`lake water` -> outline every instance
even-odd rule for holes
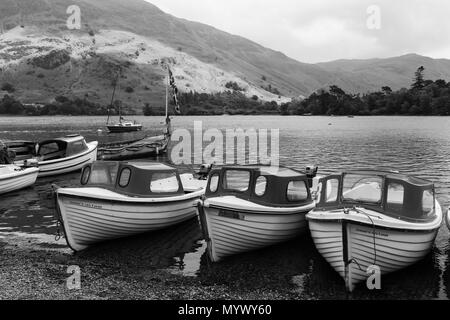
[[[311,239],[307,236],[281,245],[230,258],[218,264],[207,263],[204,244],[198,222],[194,220],[168,230],[100,245],[83,253],[86,258],[127,260],[131,257],[141,257],[139,268],[160,268],[185,277],[194,277],[205,284],[214,284],[251,290],[276,290],[281,292],[296,293],[303,297],[315,299],[353,298],[368,299],[449,299],[450,290],[450,266],[448,269],[450,249],[448,229],[443,225],[438,236],[432,254],[415,266],[382,278],[382,291],[370,292],[361,286],[350,297],[346,294],[343,281],[316,251]],[[216,117],[173,117],[173,127],[192,130],[194,121],[202,121],[203,129],[216,128],[221,130],[238,128],[280,129],[280,164],[302,170],[308,164],[317,164],[321,175],[352,168],[376,168],[394,170],[416,175],[435,182],[439,201],[445,210],[450,206],[450,117],[308,117],[253,116],[220,116]],[[146,127],[144,132],[112,136],[96,130],[104,128],[105,117],[0,117],[0,139],[21,140],[39,140],[78,132],[90,140],[105,142],[138,138],[146,134],[159,134],[163,128],[163,118],[153,117],[134,117]],[[79,173],[59,177],[40,179],[34,187],[0,197],[0,232],[38,236],[55,234],[54,208],[51,193],[51,183],[67,186],[77,185]],[[56,245],[65,250],[64,241]]]

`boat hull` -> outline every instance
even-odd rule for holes
[[[162,229],[175,225],[196,217],[197,213],[194,204],[200,196],[185,197],[167,202],[130,202],[106,200],[90,197],[84,197],[74,196],[67,192],[56,190],[56,196],[58,213],[63,226],[68,245],[75,251],[81,251],[97,243]]]
[[[402,269],[412,265],[423,259],[431,251],[439,229],[440,223],[429,229],[415,230],[403,228],[399,229],[376,225],[376,221],[365,223],[344,218],[337,220],[311,218],[308,214],[309,226],[312,238],[318,251],[324,258],[341,276],[344,280],[348,291],[353,291],[356,285],[367,280],[372,274],[374,266],[379,268],[382,276]]]
[[[0,194],[4,194],[10,192],[22,189],[28,187],[32,185],[36,182],[37,176],[38,178],[39,169],[35,168],[27,168],[17,172],[6,173],[6,171],[1,168],[7,169],[7,166],[0,166],[0,174],[4,171],[5,174],[1,174],[0,175]],[[12,165],[7,165],[10,167]]]
[[[139,126],[137,125],[133,126],[107,126],[108,129],[110,133],[119,133],[132,132],[141,131],[142,129],[142,125]]]
[[[202,226],[208,245],[208,253],[210,258],[213,262],[217,262],[226,257],[237,254],[259,249],[269,246],[284,242],[299,236],[307,230],[307,224],[305,216],[312,208],[304,209],[294,213],[287,214],[239,211],[231,208],[218,208],[199,205],[199,213]]]
[[[39,168],[39,177],[45,177],[64,174],[72,172],[81,170],[85,165],[93,162],[97,160],[97,150],[98,142],[89,142],[88,145],[88,150],[78,155],[66,158],[48,161],[44,161],[38,162]]]
[[[98,150],[98,159],[106,161],[120,161],[138,159],[150,158],[158,156],[167,152],[168,145],[169,141],[169,137],[154,137],[150,139],[144,139],[130,144],[118,145],[107,147],[103,147]]]

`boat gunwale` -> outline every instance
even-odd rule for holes
[[[302,212],[306,212],[305,214],[309,212],[314,209],[315,204],[313,203],[305,205],[298,207],[272,207],[262,206],[269,211],[261,211],[261,208],[254,208],[252,211],[252,208],[245,209],[233,207],[229,207],[211,204],[205,205],[203,202],[202,206],[209,208],[221,210],[227,210],[231,211],[259,215],[257,214],[264,215],[296,215]],[[247,201],[246,202],[253,204],[253,202]],[[272,209],[277,209],[280,211],[275,211]],[[209,202],[212,199],[208,199]]]
[[[385,230],[395,230],[401,232],[410,232],[417,233],[438,231],[442,225],[443,215],[441,207],[438,201],[436,199],[436,211],[440,212],[440,214],[436,214],[436,218],[432,221],[427,221],[422,223],[418,222],[409,222],[402,219],[398,219],[375,211],[379,215],[388,217],[388,218],[399,221],[403,224],[399,225],[393,225],[389,226],[384,224],[387,223],[394,223],[391,221],[383,221],[372,219],[372,221],[363,222],[357,219],[363,217],[367,219],[367,216],[358,213],[358,216],[355,215],[345,214],[343,209],[338,212],[334,212],[333,214],[339,216],[330,218],[324,216],[328,210],[321,211],[321,212],[314,210],[305,216],[308,221],[327,223],[341,223],[346,222],[363,226]],[[316,216],[322,212],[322,216]],[[381,225],[378,223],[384,223]]]
[[[203,194],[205,190],[201,189],[191,192],[186,192],[182,195],[178,195],[166,197],[131,197],[127,195],[115,192],[108,189],[96,187],[87,187],[81,188],[60,188],[55,191],[56,194],[68,197],[82,199],[90,199],[100,201],[116,203],[151,204],[156,204],[178,202],[184,201],[195,200],[195,198],[200,198]],[[79,191],[85,189],[99,189],[106,190],[110,192],[127,198],[117,199],[106,197],[99,198],[93,195],[75,194],[67,193],[73,191]]]

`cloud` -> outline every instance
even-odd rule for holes
[[[384,0],[318,0],[314,1],[284,0],[147,0],[166,12],[179,17],[208,24],[225,31],[242,36],[275,50],[280,51],[298,60],[305,62],[318,62],[345,58],[350,59],[381,58],[411,53],[423,54],[437,58],[450,58],[450,0],[398,0],[394,1]],[[374,4],[380,8],[381,27],[378,31],[367,27],[368,14],[366,9]]]

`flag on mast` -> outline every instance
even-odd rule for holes
[[[171,70],[169,66],[168,68],[169,76],[169,82],[171,89],[172,87],[173,102],[175,106],[175,110],[177,114],[181,114],[181,111],[178,98],[178,89],[175,83],[175,79]]]

